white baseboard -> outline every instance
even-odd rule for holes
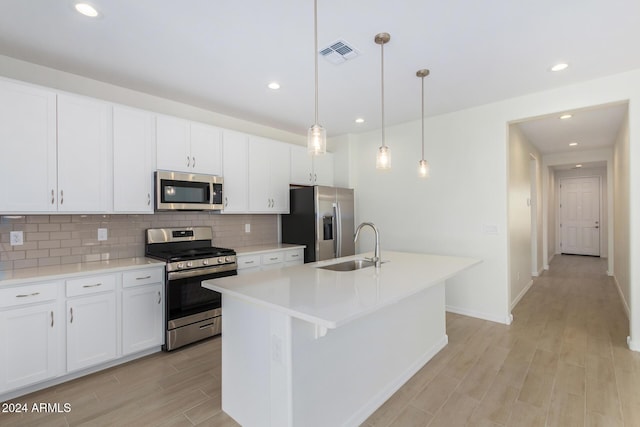
[[[503,324],[510,325],[512,319],[510,313],[504,317],[500,317],[495,315],[468,309],[446,305],[446,311],[449,312],[462,315],[481,319]]]
[[[529,290],[533,284],[533,280],[532,280],[527,283],[527,284],[523,289],[516,297],[512,302],[510,306],[510,311],[514,310],[513,309],[524,296]]]
[[[628,336],[627,339],[628,348],[631,350],[636,352],[640,352],[640,343],[637,342],[632,340],[630,336]]]
[[[630,309],[628,304],[623,293],[615,276],[612,276],[615,285],[621,300],[627,319],[630,319]]]
[[[441,350],[448,344],[448,337],[445,333],[444,337],[433,346],[411,365],[399,376],[387,385],[384,389],[379,392],[368,402],[355,413],[344,425],[347,426],[360,426],[374,412],[398,390],[430,360]]]

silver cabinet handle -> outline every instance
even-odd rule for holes
[[[151,202],[151,197],[149,192],[147,195],[147,205],[149,206]]]
[[[149,275],[142,277],[137,277],[136,280],[144,280],[149,279],[152,277]]]
[[[60,203],[62,206],[64,199],[63,190],[60,190]]]
[[[224,206],[227,207],[228,207],[228,199],[226,196],[224,200],[225,200]]]
[[[314,173],[314,182],[317,182],[317,174]]]
[[[272,257],[268,259],[272,261],[278,260],[278,258],[276,257]]]
[[[73,323],[73,309],[71,306],[70,311],[70,323]]]
[[[51,311],[51,324],[50,324],[52,328],[54,325],[54,313],[55,312]]]
[[[55,193],[53,189],[51,191],[51,204],[53,205],[55,202]]]
[[[158,291],[158,299],[157,303],[160,304],[161,302],[161,293],[162,292]]]
[[[309,173],[309,181],[312,182],[313,181],[312,177],[312,173]]]
[[[26,294],[21,294],[15,296],[18,298],[22,298],[36,296],[40,294],[39,292],[34,292],[36,293]]]
[[[196,166],[196,159],[194,155],[192,158],[192,167],[195,168]]]
[[[190,167],[190,156],[187,156],[187,167]]]
[[[255,262],[253,261],[245,261],[244,264],[252,264]]]
[[[291,257],[292,258],[298,257],[300,255],[298,254],[292,254]]]
[[[83,288],[90,288],[102,286],[102,283],[95,283],[97,284],[87,285],[83,285]]]

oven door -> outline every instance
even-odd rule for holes
[[[203,313],[213,311],[213,315],[219,315],[221,307],[221,294],[217,292],[201,287],[201,281],[206,280],[235,275],[237,274],[237,270],[217,272],[188,277],[172,278],[170,272],[166,285],[166,318],[169,329],[185,324],[192,323],[188,318],[199,319]]]
[[[220,176],[192,174],[166,171],[157,171],[155,183],[156,189],[156,210],[161,211],[184,210],[220,210],[223,208],[222,191],[223,180]]]

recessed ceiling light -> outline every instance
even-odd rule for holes
[[[268,88],[273,89],[271,90],[276,90],[280,89],[280,84],[276,82],[272,82],[268,84]]]
[[[566,63],[558,63],[551,67],[551,71],[561,71],[566,69],[569,65]]]
[[[360,124],[364,123],[365,121],[365,119],[363,118],[356,118],[355,121],[355,123]]]
[[[576,166],[576,168],[580,168],[584,165],[580,164],[576,164],[575,168]]]
[[[83,2],[79,3],[76,3],[74,7],[75,7],[76,11],[86,16],[94,18],[98,16],[99,14],[96,8],[91,5],[87,3],[81,3]]]
[[[578,146],[578,142],[573,142],[569,143],[569,146],[573,147]]]
[[[566,120],[572,118],[572,115],[570,114],[565,114],[558,117],[562,120]]]

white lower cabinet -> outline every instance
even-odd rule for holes
[[[59,366],[60,332],[62,323],[60,319],[56,300],[58,287],[57,282],[5,289],[0,290],[0,366],[0,393],[50,379],[60,374]]]
[[[239,275],[245,274],[253,272],[299,265],[304,263],[304,247],[297,247],[295,248],[281,248],[270,250],[261,250],[253,252],[248,252],[237,255],[238,271]]]
[[[75,298],[67,301],[67,371],[71,372],[112,360],[116,357],[117,351],[116,297],[114,292],[107,292],[94,295]]]
[[[0,402],[32,391],[66,380],[64,376],[85,369],[90,373],[112,365],[160,350],[163,343],[164,281],[164,263],[138,269],[111,269],[102,274],[66,278],[61,276],[52,281],[0,287]]]
[[[124,356],[155,347],[160,347],[163,343],[163,310],[164,304],[162,275],[160,270],[148,271],[139,271],[123,273],[122,314],[122,352]]]

